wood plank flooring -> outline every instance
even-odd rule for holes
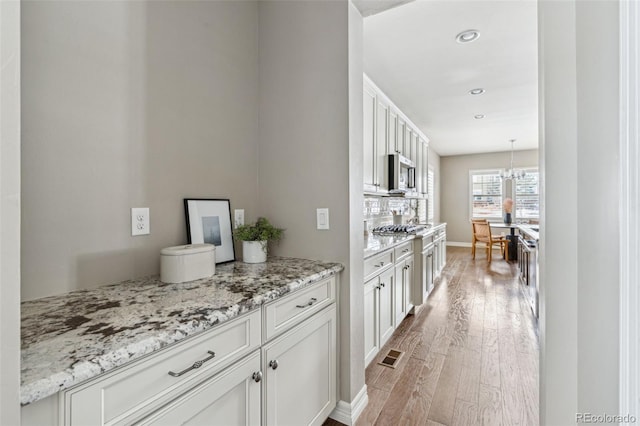
[[[376,425],[516,425],[531,426],[538,425],[538,341],[536,321],[520,290],[516,262],[506,263],[496,253],[490,266],[481,252],[473,261],[468,248],[450,247],[447,254],[447,265],[427,303],[414,315],[408,316],[366,370],[366,379],[369,401],[368,405],[358,420],[357,426]],[[398,349],[405,352],[396,369],[377,365],[389,349]],[[340,424],[329,420],[326,425]]]

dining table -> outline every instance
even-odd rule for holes
[[[509,235],[505,236],[508,242],[507,248],[504,256],[505,260],[509,261],[513,261],[517,260],[517,244],[518,238],[515,231],[518,227],[518,224],[512,222],[511,224],[507,224],[503,222],[490,222],[490,226],[492,230],[501,229],[510,229]]]

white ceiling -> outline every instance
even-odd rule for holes
[[[429,138],[431,147],[442,156],[505,151],[511,148],[510,139],[516,139],[515,150],[538,148],[537,91],[537,16],[535,0],[417,0],[364,18],[364,68],[366,73]],[[464,44],[456,43],[455,36],[466,29],[479,30],[481,35],[475,42]],[[473,88],[484,88],[486,93],[474,96],[467,93]],[[474,119],[475,114],[485,114],[485,119]]]

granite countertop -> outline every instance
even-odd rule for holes
[[[429,225],[421,224],[426,227],[424,230],[416,234],[379,235],[371,233],[364,237],[364,259],[365,259],[401,244],[419,237],[420,238],[427,236],[439,229],[443,228],[447,224],[438,222],[439,223],[427,224]]]
[[[380,235],[370,234],[364,238],[364,257],[365,259],[386,250],[406,242],[414,239],[415,235],[411,234],[385,235]]]
[[[21,303],[21,404],[25,405],[39,400],[106,372],[114,368],[255,309],[263,304],[343,270],[342,264],[271,256],[265,264],[248,264],[236,262],[216,266],[216,274],[210,278],[177,284],[160,283],[158,276],[138,279]]]

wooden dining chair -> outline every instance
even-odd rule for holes
[[[486,221],[472,221],[473,232],[472,253],[472,258],[475,258],[475,244],[478,242],[484,243],[486,247],[487,262],[491,264],[492,257],[491,252],[493,245],[497,244],[500,245],[501,254],[504,258],[507,242],[507,240],[502,236],[492,235],[491,231],[490,222]]]
[[[474,227],[474,223],[488,223],[487,219],[471,219],[472,229],[472,240],[471,244],[472,244],[471,250],[472,258],[476,259],[475,258],[475,246],[477,241],[476,236],[476,232]]]

